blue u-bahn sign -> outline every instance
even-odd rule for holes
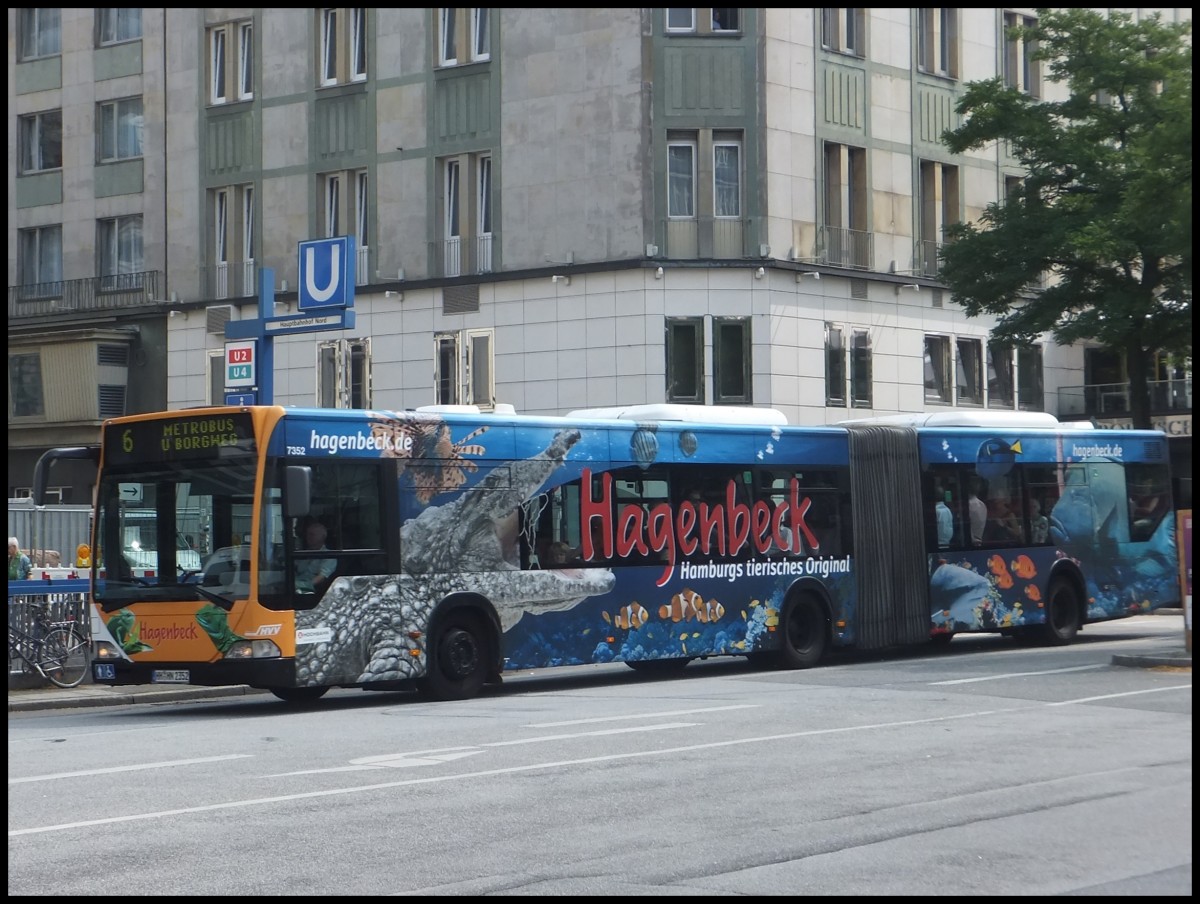
[[[298,307],[302,312],[323,309],[352,307],[354,298],[356,249],[354,236],[341,236],[331,238],[303,241],[298,244],[299,272]]]

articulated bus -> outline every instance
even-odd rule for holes
[[[1048,644],[1068,644],[1084,625],[1180,604],[1166,437],[1157,431],[1107,430],[1064,424],[1047,414],[943,412],[813,427],[791,427],[775,409],[643,405],[574,411],[561,418],[439,409],[361,411],[267,406],[205,408],[123,417],[104,422],[100,446],[49,450],[35,471],[35,495],[58,458],[93,458],[97,464],[92,577],[94,680],[103,684],[180,683],[265,687],[285,701],[313,701],[332,687],[416,688],[432,699],[468,699],[511,670],[620,661],[641,672],[669,673],[696,659],[732,654],[767,668],[807,668],[838,648],[866,650],[948,640],[962,632],[997,632]],[[154,531],[155,569],[135,569],[123,553],[135,513],[139,532]],[[201,567],[178,556],[176,539],[184,521],[200,530]],[[302,541],[314,519],[324,526],[324,544],[311,550]]]

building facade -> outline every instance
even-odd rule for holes
[[[953,156],[939,142],[966,83],[998,75],[1036,96],[1049,89],[1023,47],[1003,30],[1036,15],[1032,9],[700,8],[560,9],[452,8],[393,10],[365,8],[9,9],[9,496],[27,493],[34,461],[46,446],[95,442],[102,419],[116,414],[224,402],[226,323],[258,316],[258,273],[275,272],[277,314],[296,313],[297,243],[330,235],[355,237],[355,327],[274,339],[274,401],[282,404],[401,409],[433,404],[511,405],[528,414],[647,402],[766,405],[801,425],[946,407],[1047,410],[1066,419],[1121,414],[1103,351],[1041,343],[1010,351],[990,345],[988,318],[967,319],[938,282],[938,250],[945,224],[975,218],[1022,173],[1003,148]],[[1190,368],[1166,377],[1165,411],[1190,438]],[[91,498],[85,475],[54,474],[64,503]]]

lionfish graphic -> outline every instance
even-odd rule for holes
[[[469,442],[488,430],[487,426],[480,427],[465,436],[458,442],[452,442],[449,426],[440,418],[375,420],[371,422],[372,435],[384,446],[383,456],[405,459],[400,465],[401,472],[408,471],[412,479],[417,497],[422,504],[428,504],[436,495],[456,490],[465,483],[469,474],[478,471],[478,465],[464,456],[485,454],[485,447]]]

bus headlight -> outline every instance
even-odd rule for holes
[[[124,658],[122,653],[120,647],[113,643],[106,641],[96,641],[92,654],[93,660],[119,660]]]
[[[228,660],[235,659],[277,658],[282,655],[281,650],[273,641],[264,639],[255,640],[241,640],[232,645],[226,652],[224,658]]]

